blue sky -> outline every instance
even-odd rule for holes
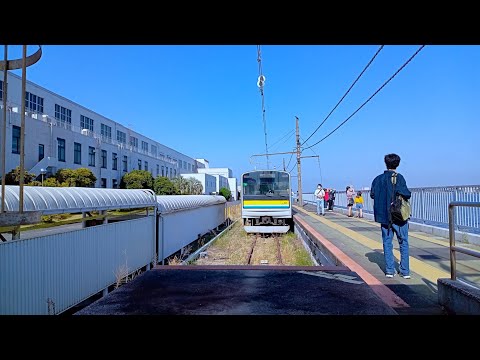
[[[27,79],[152,138],[188,156],[209,159],[211,167],[230,167],[237,178],[245,171],[267,167],[266,157],[251,156],[266,153],[261,95],[257,83],[259,68],[257,60],[257,45],[93,45],[44,45],[41,61],[27,69]],[[480,185],[480,162],[477,157],[480,138],[480,45],[427,45],[414,59],[365,106],[333,134],[313,147],[302,152],[302,156],[319,156],[302,159],[302,184],[304,192],[313,191],[317,183],[343,190],[350,183],[356,188],[369,187],[374,177],[384,170],[383,156],[393,151],[402,158],[398,171],[405,175],[409,188],[450,185]],[[295,145],[295,116],[299,117],[301,143],[313,133],[341,98],[378,49],[378,45],[260,45],[262,70],[266,80],[264,88],[266,139],[269,153],[293,151]],[[322,139],[347,118],[407,61],[420,45],[386,45],[339,106],[304,146],[312,145]],[[269,167],[283,168],[283,160],[292,171],[293,189],[297,189],[295,155],[270,155]],[[9,46],[9,59],[21,57],[21,46]],[[29,55],[37,48],[29,45]],[[0,55],[3,60],[3,46]]]

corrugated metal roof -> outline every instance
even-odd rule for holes
[[[138,208],[150,206],[156,206],[156,199],[153,190],[137,189],[115,189],[95,188],[73,187],[54,187],[24,186],[24,211],[40,211],[44,214],[52,214],[114,209],[129,208]],[[19,211],[19,191],[20,187],[16,185],[5,185],[6,211]]]
[[[157,195],[157,209],[159,213],[163,214],[181,210],[190,209],[218,204],[226,203],[226,199],[220,195]]]

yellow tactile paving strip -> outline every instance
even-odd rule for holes
[[[312,217],[333,229],[334,229],[374,251],[379,251],[383,253],[383,246],[382,244],[356,232],[327,219],[326,218],[307,211],[299,207],[295,207],[296,210]],[[411,256],[410,257],[410,270],[424,278],[436,284],[438,278],[450,278],[450,273],[443,271],[421,261]],[[433,239],[424,235],[416,233],[411,235],[433,243],[437,243],[440,245],[447,246],[445,242]],[[398,250],[394,249],[394,256],[398,259],[400,259],[400,254]],[[372,223],[365,220],[359,219],[355,219],[372,225]]]

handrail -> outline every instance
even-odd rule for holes
[[[473,250],[455,246],[455,232],[454,227],[455,215],[454,208],[457,206],[476,207],[480,207],[480,202],[461,202],[455,201],[449,203],[448,209],[449,223],[449,229],[450,251],[451,277],[451,280],[456,280],[456,252],[463,253],[475,257],[480,258],[480,252]]]

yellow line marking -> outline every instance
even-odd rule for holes
[[[434,243],[441,246],[448,247],[450,246],[449,242],[450,241],[446,239],[445,241],[437,240],[419,233],[417,232],[415,232],[409,231],[409,237],[410,235],[412,236],[420,239],[426,241]]]
[[[354,231],[344,227],[324,218],[323,216],[319,216],[297,207],[297,210],[308,215],[313,217],[328,226],[340,232],[372,250],[380,250],[383,254],[383,244],[380,243]],[[410,267],[412,271],[420,275],[424,278],[437,285],[437,278],[450,278],[450,273],[443,271],[421,261],[411,256],[409,256]],[[400,252],[395,249],[393,250],[395,258],[400,259]]]

